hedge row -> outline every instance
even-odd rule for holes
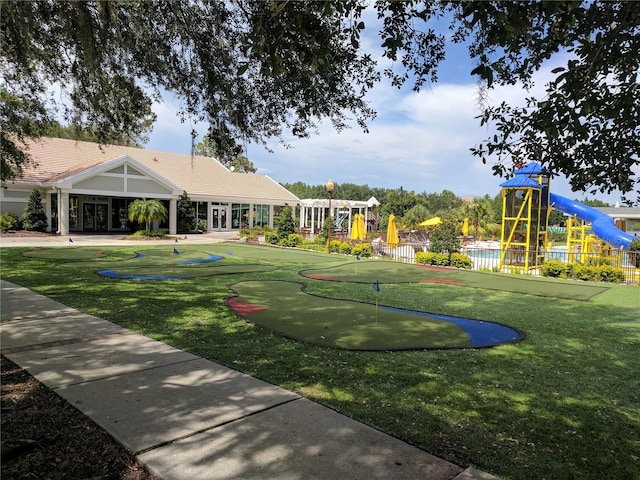
[[[329,249],[331,253],[338,253],[362,257],[369,257],[372,255],[373,251],[372,247],[370,243],[360,243],[353,245],[349,242],[337,240],[331,240]]]
[[[547,260],[541,267],[541,272],[543,276],[562,278],[570,278],[588,281],[600,281],[605,282],[620,283],[625,281],[625,277],[623,271],[611,265],[605,264],[598,265],[566,264],[558,260]]]
[[[472,259],[466,255],[458,253],[453,253],[450,255],[444,253],[430,252],[417,252],[415,256],[415,260],[416,264],[442,266],[449,266],[458,268],[471,269],[472,267]]]

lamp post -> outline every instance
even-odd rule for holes
[[[327,253],[331,253],[331,232],[333,227],[331,205],[332,195],[334,188],[334,184],[330,178],[326,184],[326,189],[328,194],[329,204],[328,228],[327,231]]]

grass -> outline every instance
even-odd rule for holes
[[[472,465],[507,479],[566,479],[637,478],[640,467],[640,354],[640,287],[618,284],[588,301],[548,298],[495,290],[426,283],[383,285],[379,303],[403,308],[494,321],[525,331],[525,341],[486,349],[383,352],[359,352],[329,349],[284,338],[234,316],[224,304],[229,284],[246,280],[280,280],[306,283],[308,293],[335,298],[370,301],[371,285],[303,279],[297,271],[344,263],[344,257],[331,256],[278,253],[277,269],[166,282],[120,280],[98,277],[88,263],[83,267],[66,267],[48,259],[23,257],[20,248],[1,248],[1,277],[156,339],[229,366],[301,394],[461,466]],[[245,259],[235,245],[232,260],[239,264],[272,265],[252,246]],[[134,248],[104,249],[105,258],[131,258]],[[219,254],[232,246],[201,246],[202,251]]]

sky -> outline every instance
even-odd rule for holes
[[[257,173],[267,175],[279,183],[292,183],[300,181],[309,185],[325,184],[329,178],[336,183],[347,183],[393,189],[401,188],[418,193],[438,193],[445,189],[453,191],[459,197],[491,195],[499,194],[502,179],[493,175],[491,167],[471,155],[470,149],[486,139],[491,132],[476,117],[481,113],[477,104],[478,86],[476,79],[469,74],[474,67],[465,47],[448,43],[447,58],[439,67],[439,82],[425,85],[418,94],[409,87],[398,90],[385,78],[366,96],[367,100],[377,113],[377,117],[369,123],[369,133],[363,133],[354,121],[352,128],[339,133],[334,131],[328,122],[320,126],[319,133],[308,139],[285,138],[292,148],[285,148],[275,140],[268,144],[273,153],[258,145],[247,145],[245,155],[257,168]],[[182,153],[191,153],[191,129],[195,128],[202,136],[206,131],[206,125],[181,124],[176,115],[178,102],[167,96],[162,103],[155,103],[153,109],[158,118],[146,148],[163,151]],[[525,97],[533,95],[541,97],[546,83],[551,77],[551,70],[561,64],[562,59],[553,59],[537,75],[533,91],[526,91],[518,86],[500,87],[489,91],[489,101],[496,104],[505,99],[512,105],[523,105]],[[551,182],[551,192],[574,199],[597,198],[613,205],[621,195],[591,194],[572,192],[565,177],[554,177]],[[378,56],[380,52],[374,28],[363,40],[361,48]],[[364,20],[368,25],[375,20],[370,14]]]

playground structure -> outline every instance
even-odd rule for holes
[[[514,171],[515,176],[500,185],[503,201],[500,248],[500,268],[509,271],[528,271],[539,268],[551,252],[551,244],[547,237],[549,215],[552,209],[556,209],[569,216],[567,220],[567,250],[569,263],[583,263],[607,261],[614,266],[621,266],[625,259],[622,251],[627,249],[634,238],[617,227],[613,218],[591,207],[550,192],[550,179],[539,164],[532,162]]]

